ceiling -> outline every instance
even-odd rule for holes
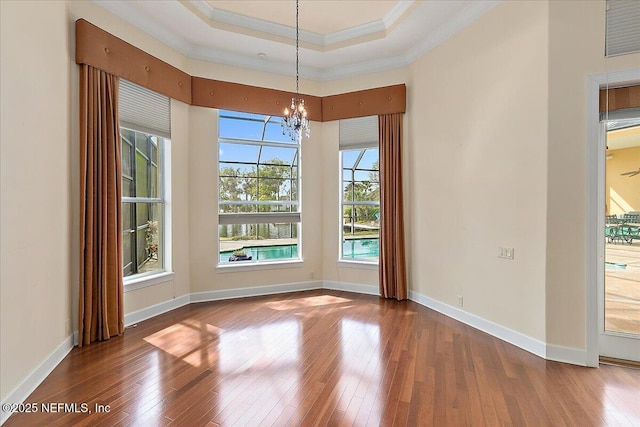
[[[324,81],[401,67],[406,65],[468,25],[497,5],[501,0],[458,0],[454,1],[412,0],[301,0],[299,6],[300,38],[300,74],[302,78]],[[295,0],[151,0],[145,1],[93,0],[98,4],[190,58],[199,59],[235,66],[287,75],[295,75]]]
[[[621,149],[640,146],[640,119],[633,119],[629,120],[619,120],[612,123],[618,124],[618,126],[607,132],[606,141],[607,149],[610,150]]]

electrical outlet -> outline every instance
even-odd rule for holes
[[[510,259],[513,260],[514,258],[514,248],[504,247],[498,247],[497,256],[500,258]]]
[[[310,279],[315,279],[315,272],[311,271],[313,272],[310,272]]]
[[[457,304],[459,307],[463,307],[463,296],[458,295],[457,298]]]

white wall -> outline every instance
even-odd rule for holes
[[[326,96],[363,90],[371,88],[387,86],[407,83],[409,76],[409,69],[406,67],[380,72],[371,73],[342,79],[323,82],[321,84],[321,95]]]
[[[464,310],[540,341],[545,340],[545,259],[547,135],[548,6],[546,2],[505,2],[464,30],[411,64],[410,94],[408,108],[411,114],[410,135],[407,141],[409,191],[410,281],[413,291],[456,307],[458,294],[464,297]],[[515,260],[497,259],[498,246],[515,248]]]
[[[70,78],[67,43],[67,19],[64,2],[10,2],[2,1],[0,5],[1,96],[0,131],[0,340],[0,395],[2,400],[69,336],[71,324],[71,287],[70,283],[71,211],[76,207],[71,205],[70,177],[71,157],[69,140],[71,131],[69,82]]]
[[[187,59],[187,65],[184,69],[189,75],[200,77],[254,86],[263,87],[287,91],[292,91],[295,87],[295,75],[289,76],[272,74],[267,72],[246,69],[194,59]],[[316,81],[300,79],[300,93],[318,96],[323,96],[321,83]]]
[[[549,111],[548,186],[546,298],[547,341],[551,344],[575,348],[585,348],[586,270],[585,250],[586,192],[586,160],[587,156],[586,131],[587,80],[589,75],[640,68],[640,53],[604,59],[605,3],[588,1],[551,1],[549,8]]]

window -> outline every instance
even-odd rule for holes
[[[165,184],[168,180],[167,167],[168,157],[165,148],[169,143],[169,102],[168,98],[126,81],[120,80],[120,126],[122,174],[123,276],[127,279],[166,271],[169,265],[165,243],[169,228],[165,194]]]
[[[219,245],[218,264],[232,265],[300,259],[299,241],[300,227],[299,184],[299,144],[281,133],[280,118],[254,114],[225,111],[219,113],[218,165]]]
[[[340,153],[341,175],[341,236],[340,259],[351,261],[377,262],[379,250],[380,193],[379,176],[379,162],[377,116],[345,120],[340,120]]]
[[[144,273],[163,271],[163,248],[162,244],[164,207],[161,162],[164,139],[158,136],[128,129],[121,127],[122,185],[123,261],[124,277]]]

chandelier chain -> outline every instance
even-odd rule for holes
[[[298,98],[299,96],[299,41],[299,0],[296,0],[296,94]]]

